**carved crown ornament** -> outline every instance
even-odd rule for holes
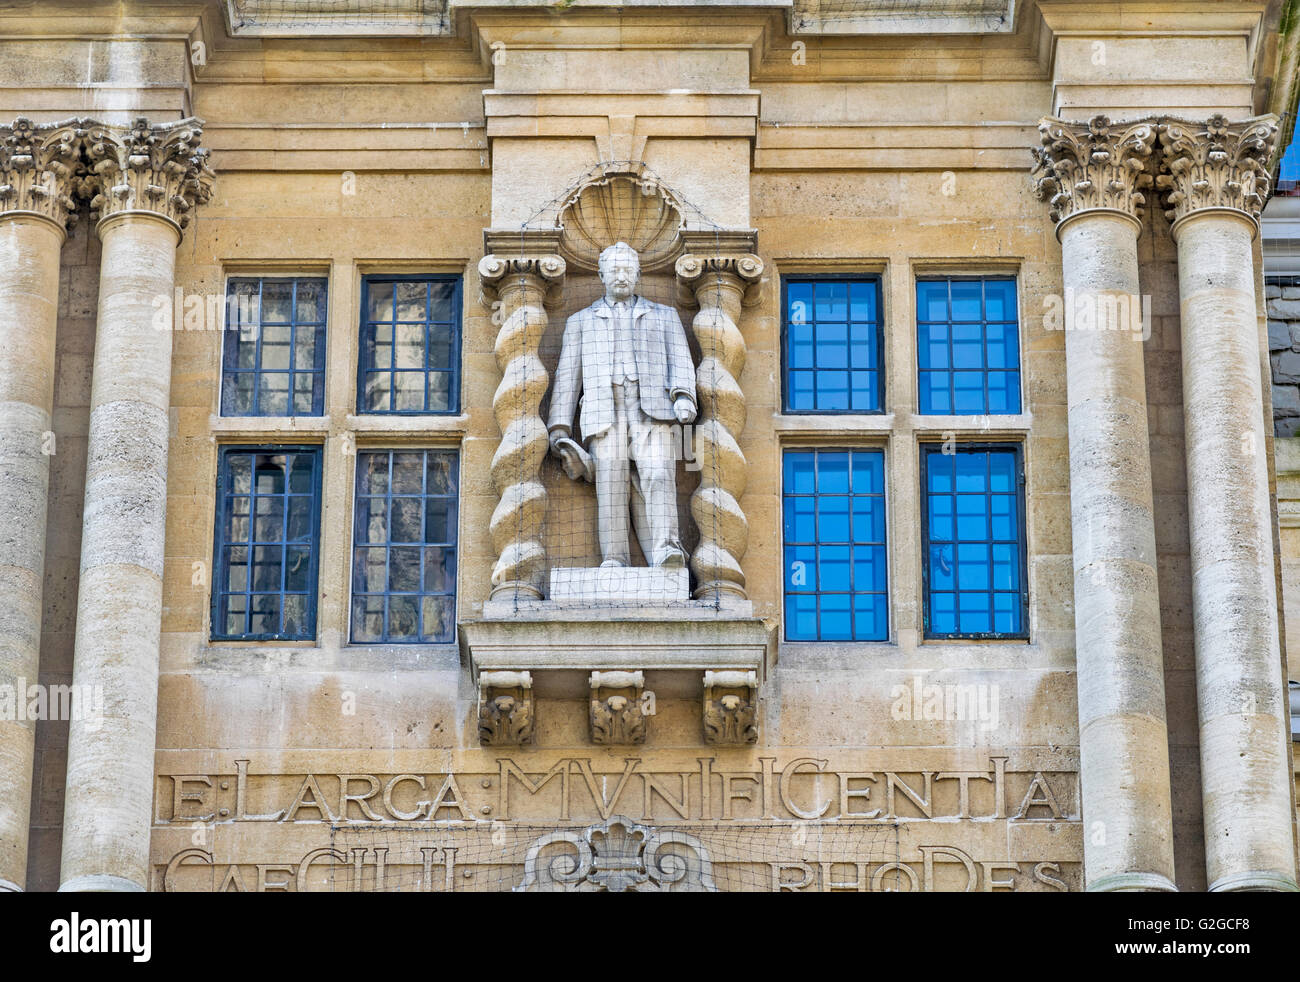
[[[120,212],[145,211],[160,215],[184,229],[195,207],[210,199],[214,175],[208,163],[208,150],[201,148],[202,120],[192,119],[154,125],[142,117],[125,126],[106,124],[86,117],[38,125],[21,116],[12,125],[0,126],[0,212],[35,212],[65,227],[74,219],[79,201],[88,201],[92,219],[101,219]]]
[[[696,837],[682,831],[639,825],[622,816],[613,816],[609,820],[583,829],[561,830],[538,837],[525,853],[523,879],[514,892],[717,892],[709,849]]]
[[[1082,123],[1047,117],[1039,123],[1042,147],[1032,149],[1035,165],[1032,176],[1039,198],[1049,203],[1051,219],[1059,224],[1078,214],[1095,210],[1119,211],[1141,221],[1149,188],[1159,193],[1165,217],[1172,223],[1204,209],[1230,209],[1257,221],[1272,189],[1268,167],[1277,135],[1277,116],[1266,115],[1233,122],[1217,113],[1202,123],[1167,117],[1114,125],[1103,115]]]

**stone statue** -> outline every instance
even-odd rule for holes
[[[679,539],[676,488],[676,463],[681,445],[681,427],[692,422],[697,414],[695,371],[684,328],[675,309],[649,301],[634,293],[639,277],[639,256],[623,241],[606,248],[599,257],[599,273],[606,295],[567,320],[552,394],[548,427],[550,444],[571,480],[584,477],[597,485],[598,537],[604,568],[629,565],[628,517],[629,499],[637,537],[649,566],[684,568],[687,558]],[[576,410],[579,414],[580,440],[574,440],[571,429]]]

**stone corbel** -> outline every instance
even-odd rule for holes
[[[9,126],[0,126],[0,215],[28,215],[46,219],[66,230],[76,208],[75,193],[82,179],[78,175],[84,137],[83,120],[37,125],[27,118],[19,117]]]
[[[752,670],[724,670],[704,672],[703,723],[705,742],[712,745],[737,746],[756,744],[758,740],[758,690],[757,673]]]
[[[479,700],[478,727],[480,743],[485,746],[531,745],[534,738],[534,704],[531,673],[526,671],[492,671],[479,674]]]
[[[592,742],[597,745],[622,745],[641,744],[645,742],[648,724],[642,700],[644,688],[644,673],[640,671],[593,671],[590,676],[590,729]]]
[[[490,535],[497,558],[491,578],[493,600],[540,599],[547,566],[542,530],[547,508],[547,495],[539,474],[549,446],[545,423],[540,414],[540,405],[549,385],[549,375],[538,354],[549,320],[546,305],[558,302],[566,270],[565,260],[555,253],[531,254],[516,232],[513,242],[520,255],[487,254],[479,263],[482,303],[491,310],[493,323],[500,326],[493,351],[503,376],[492,403],[502,438],[491,464],[491,475],[499,500],[490,523]],[[505,248],[509,242],[497,243],[489,233],[487,243]]]
[[[691,500],[691,511],[699,532],[699,543],[690,559],[697,583],[695,597],[720,603],[747,599],[745,577],[740,564],[748,545],[748,523],[739,503],[747,481],[747,462],[738,441],[746,422],[745,398],[738,381],[745,362],[746,344],[738,325],[741,308],[757,302],[764,265],[757,255],[744,251],[709,251],[707,239],[716,239],[723,248],[754,243],[753,233],[699,234],[686,240],[689,251],[676,260],[676,274],[685,302],[699,305],[691,326],[702,351],[697,376],[699,410],[694,429],[694,450],[701,481]]]

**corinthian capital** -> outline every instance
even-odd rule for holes
[[[75,208],[74,192],[78,183],[77,170],[84,133],[78,120],[61,123],[36,125],[29,119],[20,116],[10,125],[0,126],[0,214],[20,212],[32,213],[46,217],[65,229]]]
[[[198,147],[202,134],[202,121],[193,118],[169,124],[150,124],[147,119],[139,118],[128,127],[92,124],[86,134],[86,158],[92,176],[94,196],[90,206],[102,219],[121,212],[146,211],[158,214],[184,229],[193,209],[210,198],[214,176],[208,164],[208,150]]]
[[[1267,164],[1275,143],[1278,129],[1276,116],[1266,115],[1231,123],[1222,114],[1215,114],[1202,124],[1166,119],[1158,128],[1167,173],[1160,175],[1157,186],[1162,196],[1166,216],[1172,223],[1198,210],[1210,208],[1230,209],[1245,213],[1256,223],[1271,190]]]
[[[1041,147],[1033,149],[1035,187],[1040,199],[1049,202],[1051,219],[1060,223],[1079,213],[1095,210],[1118,211],[1140,220],[1144,213],[1146,197],[1143,191],[1152,185],[1151,162],[1157,128],[1149,122],[1113,126],[1107,117],[1099,115],[1084,123],[1048,117],[1040,121]]]

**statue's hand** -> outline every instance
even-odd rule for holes
[[[549,444],[552,452],[560,454],[560,441],[570,437],[570,432],[567,427],[557,426],[549,430],[548,435]]]
[[[680,424],[689,424],[695,419],[696,413],[695,407],[691,400],[685,396],[679,395],[675,400],[673,406],[674,415]]]

